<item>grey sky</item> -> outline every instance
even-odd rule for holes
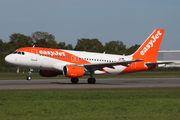
[[[61,41],[67,44],[71,44],[75,46],[77,42],[77,39],[86,38],[97,38],[101,41],[103,45],[107,42],[114,40],[120,40],[129,47],[136,44],[142,44],[147,37],[157,28],[165,29],[165,31],[162,43],[160,49],[171,50],[176,50],[180,49],[180,1],[178,0],[113,0],[0,0],[0,38],[5,42],[9,42],[9,36],[14,33],[19,33],[29,35],[37,31],[47,32],[54,35],[58,43]]]

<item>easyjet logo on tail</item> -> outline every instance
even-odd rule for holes
[[[157,31],[157,34],[153,35],[151,38],[151,39],[146,45],[143,49],[143,50],[140,51],[140,54],[143,56],[152,46],[153,48],[153,46],[156,41],[156,40],[163,34],[159,32],[161,31]]]

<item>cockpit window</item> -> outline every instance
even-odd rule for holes
[[[13,54],[17,54],[17,51],[14,51]]]
[[[14,54],[25,55],[25,53],[21,51],[15,51],[11,54]]]

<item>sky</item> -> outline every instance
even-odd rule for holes
[[[54,35],[57,43],[61,42],[65,42],[67,44],[72,44],[74,47],[77,43],[77,39],[86,38],[92,39],[97,38],[104,46],[106,42],[108,42],[113,40],[117,41],[117,40],[121,41],[125,44],[127,48],[132,46],[136,44],[142,44],[146,39],[156,28],[165,29],[165,31],[161,45],[159,50],[180,50],[180,0],[0,0],[0,37],[5,43],[10,41],[9,37],[11,34],[18,33],[26,35],[31,36],[31,34],[37,31],[47,32]]]

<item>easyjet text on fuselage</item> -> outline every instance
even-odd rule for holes
[[[46,54],[44,55],[48,54],[46,55],[52,55],[53,56],[54,55],[65,56],[65,52],[53,51],[51,51],[39,50],[40,55],[41,54]]]

